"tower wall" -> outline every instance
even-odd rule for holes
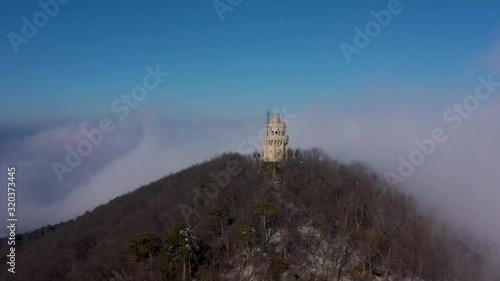
[[[267,132],[264,138],[264,150],[262,156],[262,161],[273,162],[278,162],[287,159],[288,139],[289,139],[286,133],[286,124],[281,122],[279,114],[275,114],[272,118],[271,122],[266,125]]]

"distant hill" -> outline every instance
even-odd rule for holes
[[[158,180],[114,199],[71,221],[19,235],[18,240],[22,245],[18,251],[15,278],[6,271],[6,242],[1,243],[0,280],[74,280],[351,280],[481,280],[484,259],[471,241],[466,242],[444,225],[421,213],[416,202],[412,197],[386,185],[380,178],[361,163],[344,164],[332,159],[319,149],[299,150],[288,154],[298,156],[277,166],[234,153],[224,154]]]

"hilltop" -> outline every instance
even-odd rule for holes
[[[365,165],[357,162],[346,164],[333,159],[319,149],[289,151],[295,156],[276,166],[259,161],[249,155],[226,153],[167,176],[114,199],[73,220],[20,235],[17,240],[22,244],[18,252],[15,280],[294,280],[481,280],[485,260],[474,243],[466,240],[432,217],[423,214],[414,198],[397,189],[386,186],[384,181]],[[0,280],[10,277],[5,269],[6,242],[2,241]]]

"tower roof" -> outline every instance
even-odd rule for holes
[[[272,116],[272,120],[271,123],[278,124],[282,123],[281,122],[279,114],[276,114]]]

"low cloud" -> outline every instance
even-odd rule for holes
[[[121,123],[113,133],[104,136],[103,142],[94,148],[90,155],[83,157],[81,164],[73,169],[72,173],[65,173],[63,182],[59,181],[51,164],[55,161],[63,163],[68,152],[65,148],[69,146],[74,148],[78,142],[85,138],[80,131],[84,129],[90,130],[97,127],[97,121],[87,120],[62,126],[56,126],[31,134],[4,138],[0,143],[1,158],[0,163],[3,171],[10,165],[15,165],[17,169],[17,209],[21,231],[26,231],[48,224],[53,224],[74,218],[99,205],[107,202],[111,199],[171,173],[206,159],[217,153],[237,150],[240,143],[253,131],[257,134],[258,126],[221,122],[202,122],[193,120],[181,121],[158,121],[146,114],[140,114]]]
[[[50,164],[54,160],[63,159],[65,152],[64,147],[75,143],[82,138],[78,130],[92,125],[92,121],[57,127],[26,137],[20,143],[3,142],[3,151],[9,151],[6,158],[2,157],[2,167],[14,162],[18,166],[19,206],[20,223],[24,230],[73,218],[124,193],[224,151],[238,151],[239,144],[247,140],[249,136],[257,137],[262,125],[261,118],[242,126],[220,122],[177,122],[147,121],[137,117],[111,135],[70,174],[66,174],[66,179],[59,184]],[[416,195],[426,207],[433,208],[446,215],[446,219],[468,227],[483,236],[489,238],[500,237],[500,226],[496,220],[500,215],[500,208],[494,199],[500,198],[498,165],[500,158],[500,132],[498,128],[500,99],[492,97],[490,102],[482,105],[457,131],[448,131],[449,140],[438,146],[436,152],[427,159],[401,187]],[[290,112],[297,115],[288,125],[291,147],[320,147],[335,157],[345,161],[360,160],[368,163],[381,173],[387,170],[394,170],[398,164],[398,155],[406,155],[415,147],[414,140],[428,138],[433,128],[448,126],[441,120],[442,109],[438,107],[424,111],[401,108],[382,113],[364,112],[336,114],[321,106],[323,102],[315,101],[299,112]]]
[[[500,215],[500,206],[496,201],[500,196],[500,175],[497,170],[500,159],[500,110],[500,98],[493,99],[489,103],[483,105],[466,120],[460,128],[454,131],[441,119],[442,111],[436,109],[415,111],[410,109],[389,111],[384,113],[344,114],[335,115],[328,110],[314,105],[299,114],[300,118],[290,129],[292,133],[291,140],[294,146],[302,147],[319,146],[335,157],[345,161],[358,160],[367,162],[382,175],[387,170],[395,172],[399,164],[398,155],[408,158],[409,153],[417,148],[414,141],[429,138],[433,129],[437,127],[443,128],[449,139],[442,144],[437,144],[435,153],[429,156],[421,166],[417,167],[415,173],[399,186],[419,198],[424,207],[433,209],[445,219],[460,227],[466,227],[471,232],[490,240],[500,238],[500,225],[497,220]]]

